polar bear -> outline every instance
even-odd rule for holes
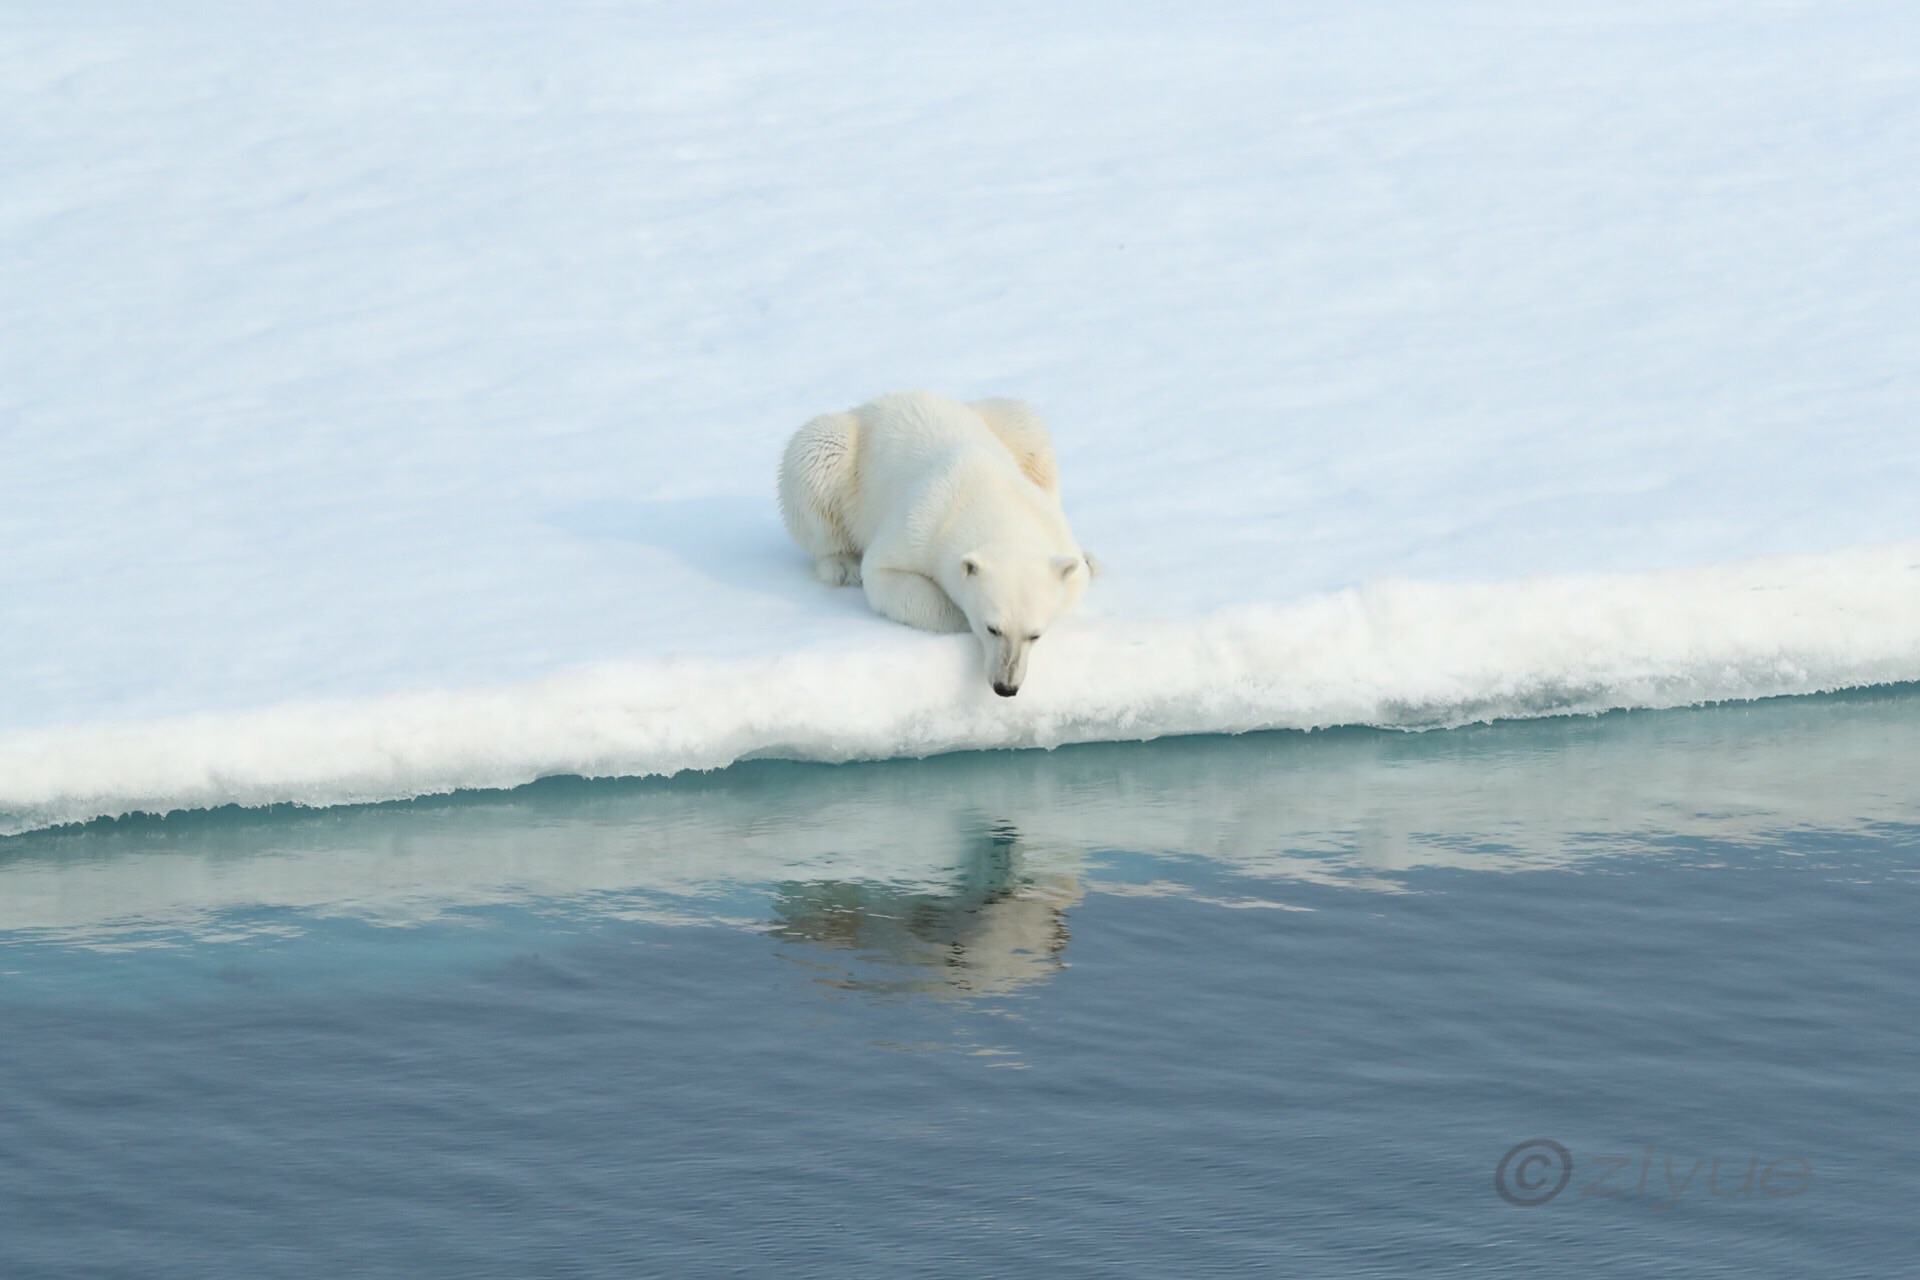
[[[979,638],[993,692],[1011,698],[1021,687],[1031,647],[1057,618],[1074,608],[1096,566],[1074,539],[1060,504],[1056,464],[1048,431],[1032,408],[1008,398],[962,403],[923,390],[886,395],[850,411],[816,416],[797,431],[784,451],[778,490],[783,519],[794,540],[815,559],[817,576],[830,586],[861,585],[873,610],[900,623],[932,631],[971,631]]]

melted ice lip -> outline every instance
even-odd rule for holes
[[[1084,746],[1044,753],[984,752],[838,768],[762,760],[721,771],[626,782],[553,781],[517,791],[311,813],[228,811],[104,826],[84,833],[85,858],[67,833],[33,833],[0,842],[0,933],[107,946],[166,931],[219,934],[239,909],[268,907],[405,925],[474,906],[551,901],[585,912],[639,910],[634,893],[651,894],[662,918],[701,920],[735,909],[726,885],[791,884],[794,904],[834,905],[823,884],[882,886],[894,893],[991,897],[993,868],[1002,863],[1054,904],[1072,899],[1106,850],[1203,857],[1270,881],[1282,901],[1289,881],[1398,893],[1408,873],[1433,867],[1500,873],[1574,867],[1594,858],[1671,857],[1673,840],[1765,845],[1793,831],[1877,832],[1920,823],[1909,763],[1920,755],[1920,686],[1897,690],[1411,734],[1356,730]]]

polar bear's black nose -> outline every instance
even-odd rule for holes
[[[993,691],[1001,697],[1012,697],[1018,693],[1018,686],[996,681],[992,685]]]

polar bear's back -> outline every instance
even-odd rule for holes
[[[827,581],[847,578],[846,557],[861,557],[881,540],[901,559],[918,560],[903,547],[925,541],[936,530],[970,530],[984,541],[1022,527],[1050,545],[1067,538],[1050,439],[1038,415],[1019,401],[998,398],[966,404],[925,390],[887,394],[849,411],[819,416],[796,432],[783,459],[780,483],[781,509],[790,533],[826,567],[819,571]]]
[[[978,412],[970,406],[930,391],[905,391],[882,396],[853,411],[859,424],[859,452],[863,477],[878,478],[888,471],[901,476],[922,475],[955,449],[980,448],[1001,452],[1004,447]]]
[[[1056,462],[1050,435],[1039,415],[1023,401],[999,397],[963,403],[924,390],[885,395],[853,411],[862,454],[871,458],[873,468],[892,470],[896,478],[925,473],[959,453],[976,466],[1009,466],[1057,503],[1060,495]]]

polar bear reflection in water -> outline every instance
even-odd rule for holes
[[[926,630],[974,633],[982,648],[988,681],[995,693],[1008,698],[1020,691],[1032,645],[1079,601],[1097,564],[1079,547],[1061,507],[1056,459],[1046,426],[1031,408],[1013,399],[989,399],[964,404],[926,391],[890,394],[850,411],[817,416],[796,431],[785,451],[778,476],[782,517],[791,536],[815,561],[815,574],[829,586],[861,585],[873,610],[895,621]]]
[[[999,995],[1047,979],[1060,969],[1069,935],[1066,914],[1083,896],[1077,877],[1062,872],[1029,870],[1016,831],[1008,824],[998,824],[984,832],[947,887],[907,886],[875,881],[819,881],[782,883],[775,892],[773,936],[849,953],[858,965],[830,966],[829,986],[865,991],[909,991],[958,996]],[[806,962],[804,953],[789,957]]]

